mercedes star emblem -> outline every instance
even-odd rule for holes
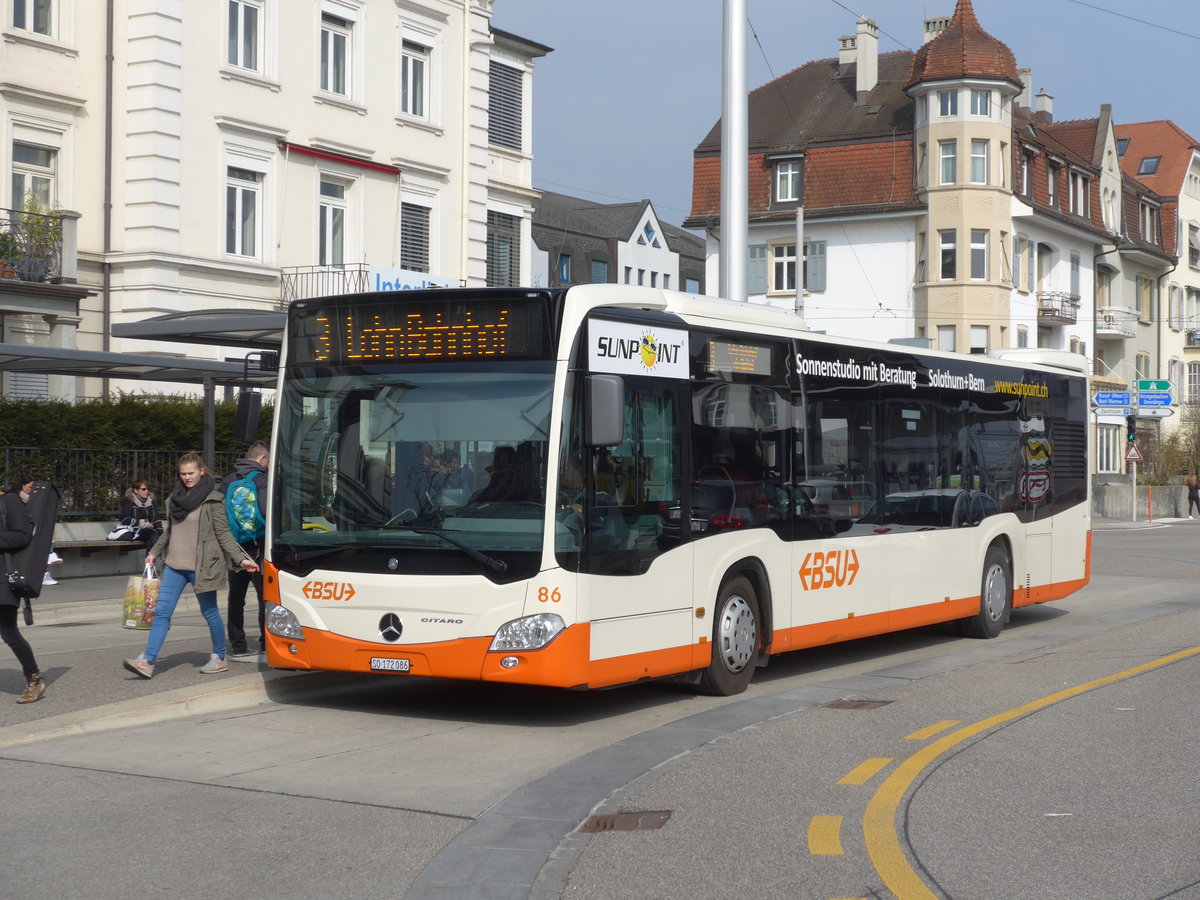
[[[385,641],[392,642],[398,641],[402,635],[403,625],[399,617],[393,613],[388,613],[383,616],[379,623],[379,631],[381,636]]]

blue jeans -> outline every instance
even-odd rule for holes
[[[151,665],[158,657],[170,626],[170,620],[186,584],[195,585],[195,572],[175,570],[169,566],[164,566],[157,603],[144,657]],[[226,653],[224,624],[221,619],[215,591],[195,592],[201,611],[209,627],[213,648],[212,652],[223,660]]]

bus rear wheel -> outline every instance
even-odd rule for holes
[[[722,585],[715,602],[712,642],[712,659],[707,669],[702,673],[699,688],[702,693],[720,696],[727,696],[743,692],[753,676],[761,635],[758,601],[753,587],[747,579],[739,576],[729,580]]]
[[[960,620],[960,628],[964,636],[989,639],[997,637],[1010,618],[1012,599],[1012,585],[1011,566],[1008,555],[1002,547],[994,544],[987,550],[981,582],[980,610],[976,615]]]

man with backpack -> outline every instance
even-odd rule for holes
[[[265,527],[265,506],[267,498],[267,467],[269,463],[269,447],[264,442],[256,441],[247,448],[245,456],[236,462],[234,470],[223,479],[218,488],[225,496],[226,515],[232,535],[242,548],[260,567],[253,573],[237,567],[230,573],[228,581],[227,624],[229,643],[228,659],[237,662],[265,662],[265,616],[262,573]],[[244,612],[247,589],[252,582],[258,599],[258,618],[259,640],[257,648],[251,649],[248,645],[244,625]]]

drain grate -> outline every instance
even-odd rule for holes
[[[856,710],[867,709],[876,709],[887,705],[894,701],[880,700],[850,699],[837,700],[823,705],[823,708],[834,709],[852,709]]]
[[[577,830],[584,833],[594,833],[618,831],[655,830],[661,828],[671,816],[671,811],[662,810],[598,815],[590,817]]]

